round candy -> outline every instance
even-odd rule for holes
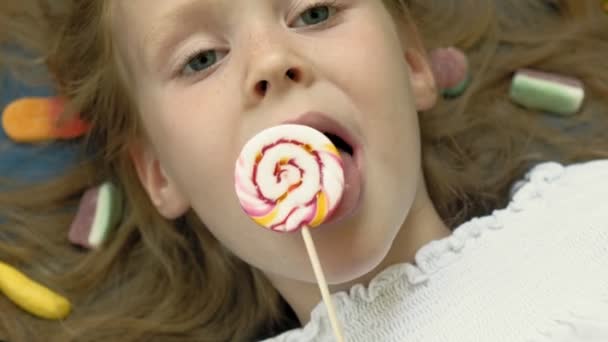
[[[307,126],[289,124],[272,127],[261,132],[252,138],[244,147],[236,163],[235,174],[235,187],[237,196],[245,213],[261,226],[277,232],[295,232],[305,227],[312,228],[317,227],[327,220],[340,203],[344,190],[344,171],[341,157],[337,149],[327,137],[319,131]]]
[[[430,56],[431,64],[437,84],[443,95],[449,98],[457,97],[463,94],[471,83],[470,68],[467,56],[460,50],[451,46],[450,48],[440,48],[431,52]]]

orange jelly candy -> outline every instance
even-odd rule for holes
[[[83,136],[88,131],[89,127],[84,121],[77,117],[67,120],[64,122],[60,122],[60,116],[64,108],[64,102],[57,98],[28,97],[16,100],[7,106],[4,111],[2,118],[2,122],[6,135],[14,141],[20,143],[33,143],[61,139],[73,139]]]

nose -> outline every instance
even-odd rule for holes
[[[254,105],[263,101],[270,96],[275,96],[288,91],[292,88],[297,87],[307,88],[313,83],[313,72],[310,63],[288,48],[274,44],[257,49],[251,56],[249,68],[244,85],[248,104]]]

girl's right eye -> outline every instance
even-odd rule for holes
[[[200,51],[195,53],[186,59],[184,63],[180,73],[185,76],[187,76],[198,73],[202,72],[214,66],[225,54],[216,50],[207,50],[205,51]]]

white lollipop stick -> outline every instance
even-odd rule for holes
[[[278,232],[285,233],[301,231],[319,288],[324,302],[327,308],[331,326],[338,342],[343,342],[344,338],[310,231],[325,222],[332,211],[336,209],[343,195],[345,184],[342,160],[338,150],[324,134],[310,127],[297,125],[281,125],[264,130],[251,139],[243,148],[235,166],[235,190],[244,211],[260,226]]]
[[[313,269],[324,302],[328,311],[331,326],[337,341],[340,342],[344,342],[344,339],[342,331],[329,290],[319,259],[310,231],[308,227],[303,227],[302,234]]]

